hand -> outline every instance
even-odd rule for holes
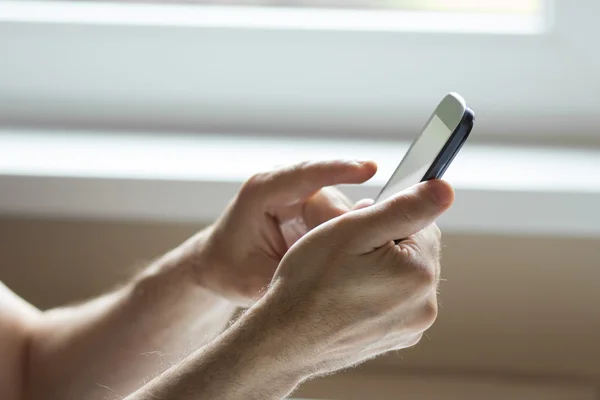
[[[265,312],[273,323],[262,331],[278,332],[288,348],[280,350],[281,354],[298,354],[297,359],[287,361],[305,368],[312,374],[328,373],[358,363],[382,353],[411,346],[419,341],[424,331],[432,325],[437,315],[437,287],[439,276],[440,231],[433,221],[451,206],[454,191],[444,181],[430,181],[415,186],[386,201],[361,210],[348,213],[323,224],[305,236],[288,251],[277,270],[268,293],[255,307]],[[396,245],[394,239],[405,238]]]
[[[343,214],[354,207],[349,199],[336,189],[329,186],[340,184],[364,183],[375,174],[377,168],[374,162],[342,161],[307,162],[255,175],[246,182],[224,213],[209,230],[192,239],[190,246],[196,280],[204,287],[240,305],[250,305],[261,295],[270,282],[281,259],[291,245],[313,228],[330,219]],[[355,208],[363,207],[369,203],[361,202]]]

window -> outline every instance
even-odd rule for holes
[[[0,50],[4,60],[0,66],[0,125],[25,125],[168,132],[218,133],[363,138],[411,138],[438,100],[449,90],[461,93],[475,109],[478,119],[477,140],[591,145],[600,145],[597,132],[600,53],[588,50],[600,32],[594,16],[600,15],[600,3],[594,0],[571,1],[513,0],[398,1],[274,0],[193,0],[136,1],[41,1],[0,1]],[[276,3],[294,7],[272,7]],[[340,4],[354,4],[339,10]],[[260,4],[265,7],[245,7]]]
[[[0,1],[0,192],[0,212],[116,218],[160,218],[208,221],[217,216],[249,172],[297,159],[365,155],[380,160],[379,178],[349,194],[356,198],[373,196],[393,171],[398,158],[443,95],[450,91],[459,92],[476,111],[477,125],[469,144],[478,141],[600,147],[598,100],[600,53],[591,50],[600,34],[598,0],[511,1],[421,1],[417,10],[404,1],[396,8],[323,8],[193,4],[187,0],[133,1]],[[529,233],[597,235],[600,224],[587,211],[597,203],[597,151],[481,146],[468,156],[459,157],[447,177],[458,185],[461,201],[443,224],[462,232]],[[6,128],[14,126],[35,127],[33,135]],[[198,208],[198,193],[211,193],[211,199]],[[66,128],[85,134],[73,135],[63,130],[51,135],[48,128]],[[343,140],[298,141],[294,136]],[[167,136],[181,131],[191,135]],[[439,5],[454,6],[443,12]]]

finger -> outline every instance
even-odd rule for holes
[[[378,166],[372,161],[359,161],[353,160],[347,161],[338,160],[334,161],[327,161],[305,162],[258,175],[251,179],[255,185],[261,188],[259,192],[263,194],[266,205],[275,205],[290,204],[304,200],[314,194],[321,188],[341,184],[357,184],[365,182],[375,174]]]
[[[325,187],[319,191],[305,202],[303,210],[303,217],[306,225],[310,230],[329,220],[344,214],[352,209],[352,202],[339,189],[332,187]]]
[[[342,225],[350,238],[348,240],[353,250],[362,253],[369,252],[386,244],[393,240],[402,239],[418,232],[431,224],[444,212],[451,206],[454,198],[453,190],[449,184],[440,180],[431,180],[414,186],[383,202],[348,214]]]
[[[352,210],[357,210],[368,207],[374,204],[374,200],[372,199],[366,198],[368,199],[363,199],[358,201],[353,207]]]

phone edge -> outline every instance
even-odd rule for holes
[[[434,160],[430,167],[424,175],[421,182],[433,179],[440,179],[443,175],[466,141],[474,125],[475,116],[473,110],[467,106],[459,124],[449,138]]]

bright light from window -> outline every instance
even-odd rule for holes
[[[539,12],[542,6],[542,0],[128,0],[132,2],[171,3],[190,3],[214,5],[256,6],[273,7],[306,8],[367,9],[389,9],[427,11],[481,13],[504,14],[533,14]]]
[[[413,10],[443,11],[456,12],[472,12],[495,13],[522,14],[530,14],[537,13],[541,8],[541,4],[542,0],[390,0],[386,1],[371,1],[371,3],[381,3],[381,6]]]

